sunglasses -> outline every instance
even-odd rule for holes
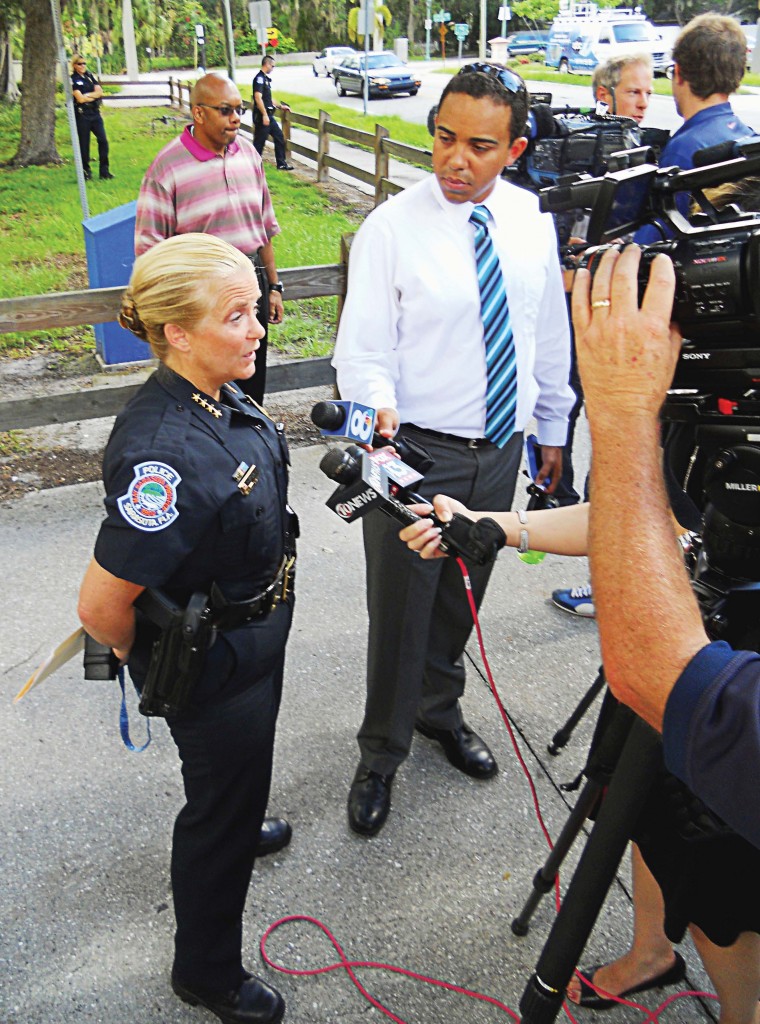
[[[496,65],[483,62],[478,62],[465,65],[460,69],[459,74],[476,73],[486,74],[497,79],[502,86],[511,94],[527,93],[526,85],[519,75],[509,69]]]
[[[77,67],[81,66],[82,67],[86,66],[86,62],[82,61],[81,61],[73,63],[75,67]]]
[[[239,105],[234,107],[228,104],[216,105],[198,103],[197,106],[210,108],[216,110],[225,118],[230,117],[234,112],[239,118],[243,113],[245,108],[241,105]]]

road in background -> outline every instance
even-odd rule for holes
[[[444,68],[440,60],[425,62],[414,62],[414,68],[423,83],[417,96],[391,96],[370,100],[368,104],[368,121],[370,126],[387,115],[395,115],[415,123],[426,124],[429,108],[437,103],[448,79],[445,71],[460,67],[459,61],[447,61]],[[332,78],[314,76],[310,65],[278,65],[273,72],[273,92],[276,99],[278,92],[298,93],[328,103],[336,103],[361,114],[364,100],[357,96],[338,97]],[[591,90],[587,84],[575,86],[553,82],[532,81],[527,84],[530,91],[551,91],[553,106],[588,106],[591,102]],[[682,123],[671,97],[654,95],[651,101],[645,125],[676,130]],[[741,119],[756,131],[760,132],[760,89],[751,86],[751,91],[732,97],[732,106]],[[140,85],[125,85],[123,92],[134,96],[135,102],[142,104],[140,95],[149,92],[151,83],[167,82],[170,73],[164,71],[142,75]],[[239,66],[236,72],[236,80],[244,100],[251,100],[252,82],[257,67]],[[171,73],[173,77],[183,80],[194,80],[200,73],[196,70],[184,70]],[[106,79],[118,83],[117,77]]]

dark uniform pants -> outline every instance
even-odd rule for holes
[[[399,523],[380,512],[372,512],[363,519],[369,619],[367,694],[364,720],[357,737],[364,765],[384,775],[394,772],[410,751],[416,718],[439,729],[452,730],[463,722],[459,700],[464,691],[465,677],[462,655],[473,626],[462,575],[456,559],[424,560],[398,541]],[[461,443],[435,439],[404,424],[398,432],[425,446],[437,462],[417,487],[427,499],[442,491],[474,509],[510,510],[522,451],[522,433],[514,435],[502,450],[493,445],[472,449]],[[479,607],[494,563],[485,567],[468,566],[475,602]]]
[[[99,173],[101,177],[109,173],[109,145],[107,140],[105,128],[101,114],[98,112],[95,117],[83,115],[79,112],[76,117],[76,122],[82,161],[84,171],[87,175],[91,173],[90,160],[90,133],[94,135],[98,143]]]
[[[259,113],[257,110],[254,116],[254,132],[253,145],[261,156],[266,140],[271,136],[274,146],[277,167],[281,167],[287,162],[284,136],[273,112],[269,112],[269,125],[264,125]]]
[[[256,353],[256,369],[254,374],[251,378],[236,381],[241,390],[259,404],[263,406],[266,383],[266,377],[268,342],[269,308],[269,280],[258,255],[248,256],[256,271],[261,294],[258,306],[257,318],[264,330],[264,336],[260,339],[259,348]]]
[[[176,819],[172,845],[171,876],[176,922],[174,969],[181,978],[205,990],[225,992],[240,986],[245,977],[242,964],[242,918],[270,788],[275,727],[281,696],[284,662],[284,646],[291,615],[291,608],[282,604],[271,614],[278,619],[266,638],[259,629],[256,654],[268,663],[268,672],[256,679],[254,665],[247,667],[255,679],[249,687],[225,700],[206,703],[167,721],[180,755],[186,802]],[[236,671],[246,671],[246,666],[238,664]]]

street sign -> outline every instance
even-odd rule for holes
[[[450,12],[442,11],[438,11],[433,16],[433,21],[437,23],[442,23],[449,22],[451,18]]]
[[[501,22],[511,20],[511,11],[509,6],[502,6],[499,10],[498,18]]]
[[[469,33],[469,25],[465,23],[458,23],[453,25],[453,29],[457,39],[460,41],[464,41],[467,37]]]
[[[375,21],[375,7],[374,0],[361,0],[359,11],[358,24],[359,34],[363,36],[372,36],[374,31]]]
[[[254,0],[248,4],[251,29],[258,32],[260,36],[266,37],[266,30],[272,25],[270,0]]]
[[[204,42],[205,32],[204,25],[200,24],[195,24],[195,30],[196,36],[199,42]]]

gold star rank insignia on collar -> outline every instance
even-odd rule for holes
[[[201,394],[197,392],[192,394],[191,399],[210,413],[213,416],[218,419],[222,417],[222,410],[218,408],[211,402],[201,395]]]

